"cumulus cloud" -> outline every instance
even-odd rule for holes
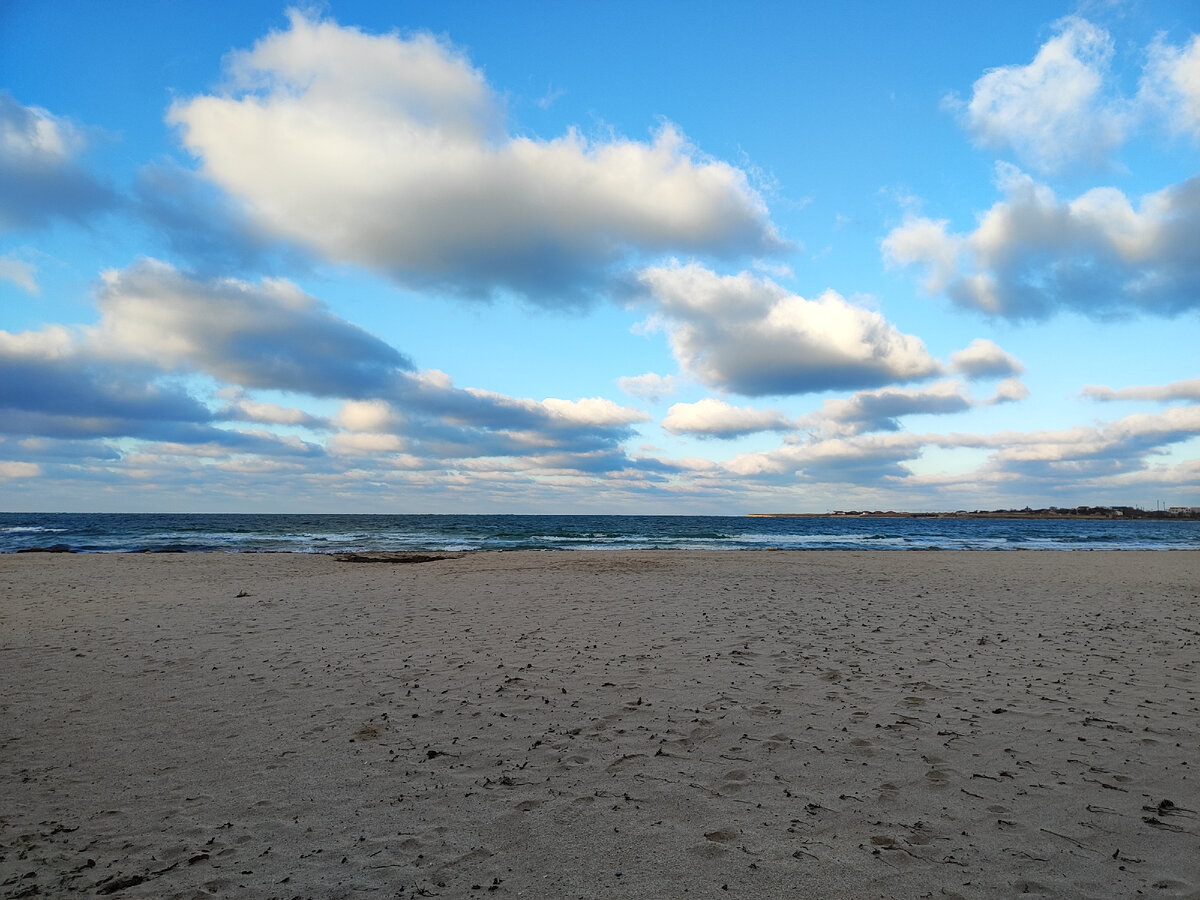
[[[896,431],[900,429],[899,417],[921,414],[949,414],[967,410],[974,404],[958,381],[945,381],[924,388],[910,389],[891,387],[877,390],[857,392],[849,398],[827,400],[820,410],[802,420],[801,424],[828,435],[848,435],[880,431]]]
[[[400,375],[386,397],[345,401],[330,422],[338,430],[325,445],[333,455],[368,458],[405,469],[461,467],[472,461],[487,466],[487,459],[512,470],[554,453],[564,460],[577,459],[580,466],[593,467],[599,457],[626,459],[619,443],[632,434],[631,426],[649,418],[644,412],[601,398],[535,400],[457,386],[444,372],[432,370]]]
[[[996,167],[1005,199],[992,206],[971,234],[950,233],[948,222],[915,217],[892,231],[883,242],[884,257],[891,263],[924,267],[926,288],[933,293],[946,293],[957,305],[1012,319],[1043,319],[1060,309],[1070,309],[1089,316],[1106,317],[1135,312],[1171,316],[1200,306],[1200,243],[1194,238],[1200,231],[1200,176],[1142,197],[1136,208],[1122,192],[1112,187],[1095,188],[1068,202],[1060,201],[1050,188],[1005,163]]]
[[[1133,386],[1119,389],[1096,385],[1085,386],[1082,392],[1084,396],[1101,401],[1123,401],[1127,400],[1165,402],[1177,400],[1200,401],[1200,378],[1172,382],[1166,385]]]
[[[928,377],[939,372],[939,367],[918,338],[901,333],[877,312],[855,306],[831,290],[812,301],[790,293],[774,282],[745,272],[723,277],[697,264],[673,265],[644,269],[639,277],[660,324],[668,333],[673,353],[684,371],[712,387],[752,396],[792,394],[867,387]]]
[[[266,425],[298,426],[318,429],[329,428],[329,422],[321,417],[314,416],[298,408],[286,407],[241,396],[239,391],[239,395],[232,399],[215,415],[218,419],[229,421],[243,421]]]
[[[349,432],[364,433],[371,432],[382,433],[391,431],[401,426],[405,418],[385,400],[371,400],[349,401],[343,404],[334,418],[334,423]]]
[[[432,417],[455,428],[482,429],[507,432],[511,435],[526,433],[535,441],[543,440],[551,434],[604,434],[609,441],[615,435],[626,436],[630,425],[649,419],[644,412],[601,398],[588,398],[576,401],[548,398],[542,401],[515,397],[475,388],[458,388],[446,374],[435,369],[399,378],[389,397],[390,402],[411,416],[417,414]]]
[[[735,406],[714,398],[705,398],[695,403],[679,403],[672,405],[662,423],[667,431],[677,434],[693,434],[703,437],[732,438],[762,431],[785,431],[795,426],[780,411],[766,410]]]
[[[826,400],[820,409],[799,419],[796,424],[814,435],[829,437],[902,430],[902,417],[917,415],[948,415],[979,407],[1019,401],[1029,396],[1028,388],[1016,377],[1000,381],[990,398],[978,399],[971,396],[959,380],[946,380],[922,388],[907,388],[893,387],[857,392],[849,397]]]
[[[328,445],[331,452],[341,455],[351,455],[374,456],[402,453],[407,449],[408,443],[398,435],[381,432],[363,432],[353,431],[334,435]]]
[[[623,427],[649,420],[649,416],[642,411],[629,407],[624,407],[608,399],[596,397],[572,401],[556,398],[547,398],[540,402],[552,421],[564,423],[569,427]]]
[[[984,339],[975,339],[963,350],[951,355],[951,368],[970,379],[1011,376],[1021,374],[1025,368],[1018,360],[1007,353],[992,341]]]
[[[1080,159],[1099,165],[1124,138],[1129,116],[1123,104],[1107,95],[1104,84],[1113,52],[1112,40],[1105,30],[1074,15],[1057,22],[1057,34],[1045,43],[1030,64],[991,69],[975,82],[971,98],[967,103],[952,97],[947,103],[959,113],[962,123],[979,145],[993,149],[1011,149],[1026,163],[1044,172],[1056,171]]]
[[[547,303],[584,299],[610,265],[640,253],[667,251],[732,255],[765,253],[782,247],[762,200],[739,169],[699,154],[673,125],[663,124],[652,141],[590,140],[575,130],[550,141],[509,134],[500,98],[460,51],[429,35],[372,35],[292,10],[289,29],[270,33],[251,49],[233,54],[229,66],[230,91],[175,103],[169,115],[206,175],[243,203],[259,226],[334,260],[361,264],[388,273],[404,284],[436,287],[478,297],[508,289]]]
[[[0,90],[0,232],[43,227],[58,217],[82,222],[90,214],[115,205],[115,195],[81,167],[77,159],[85,144],[82,132],[68,121],[40,108],[23,106],[6,91]]]
[[[1006,379],[998,384],[992,398],[987,402],[991,405],[1022,401],[1030,396],[1029,388],[1019,379],[1014,377]]]
[[[334,423],[352,433],[404,435],[416,452],[439,458],[485,457],[540,452],[553,449],[584,453],[614,446],[631,434],[631,425],[648,420],[646,413],[599,397],[576,400],[519,398],[477,389],[456,387],[446,374],[433,370],[400,376],[387,398],[348,402],[337,412]]]
[[[1174,47],[1160,38],[1151,45],[1148,62],[1143,76],[1139,98],[1162,114],[1170,129],[1178,133],[1200,139],[1200,35],[1194,35],[1184,47]]]
[[[125,270],[105,272],[97,302],[102,318],[89,335],[96,352],[140,360],[166,370],[198,370],[236,386],[297,391],[318,396],[361,397],[385,391],[398,371],[412,368],[407,357],[374,336],[327,311],[321,303],[286,280],[270,279],[255,283],[232,279],[196,279],[160,261],[144,260]]]
[[[902,463],[919,455],[923,440],[916,435],[898,434],[835,436],[813,436],[789,441],[774,450],[748,453],[735,456],[723,465],[726,470],[738,476],[764,479],[775,483],[788,482],[810,483],[820,481],[836,484],[875,485],[891,480],[905,478],[909,473]]]

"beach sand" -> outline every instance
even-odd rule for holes
[[[1200,897],[1200,552],[668,552],[479,553],[403,565],[300,555],[7,555],[0,560],[0,895],[154,897],[1010,897]]]

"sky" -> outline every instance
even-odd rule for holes
[[[1194,2],[828,3],[606,2],[188,2],[0,0],[0,510],[61,511],[728,514],[866,509],[941,510],[1093,505],[1200,506],[1200,11]]]

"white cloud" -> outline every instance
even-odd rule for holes
[[[664,124],[650,143],[616,139],[592,142],[574,130],[550,141],[508,134],[501,103],[480,72],[456,49],[430,36],[373,35],[291,11],[289,30],[269,34],[250,50],[234,54],[229,69],[233,92],[176,103],[169,114],[207,175],[244,203],[260,226],[335,260],[355,262],[389,273],[401,281],[485,296],[504,288],[549,302],[579,300],[571,292],[594,288],[609,265],[640,252],[760,253],[782,247],[762,200],[738,168],[701,156],[672,124]]]
[[[280,425],[301,426],[313,428],[327,428],[329,423],[300,409],[255,400],[244,397],[237,397],[225,405],[218,414],[219,419],[245,421],[268,425]]]
[[[971,379],[1017,375],[1024,371],[1024,367],[1018,360],[1007,353],[992,341],[984,339],[975,339],[964,350],[951,354],[951,368]]]
[[[679,403],[672,405],[662,423],[663,429],[676,434],[692,434],[711,437],[730,438],[757,432],[787,430],[795,426],[778,410],[764,410],[735,406],[714,398],[705,398],[695,403]]]
[[[1193,35],[1189,43],[1181,48],[1168,44],[1160,38],[1151,45],[1148,62],[1143,77],[1139,96],[1141,100],[1160,111],[1172,131],[1200,139],[1200,35]]]
[[[52,325],[42,330],[14,333],[0,330],[0,358],[33,361],[48,361],[63,360],[71,357],[76,353],[77,341],[71,331],[60,325]]]
[[[339,410],[334,419],[335,425],[352,432],[387,432],[400,427],[405,419],[385,400],[369,400],[347,401]]]
[[[1069,203],[1060,201],[1051,189],[1005,163],[997,165],[998,181],[1006,196],[981,218],[977,228],[969,234],[950,234],[946,220],[912,219],[892,231],[882,243],[884,255],[890,263],[923,265],[927,291],[946,294],[958,305],[1009,318],[1044,318],[1062,307],[1100,318],[1134,311],[1170,316],[1200,306],[1200,194],[1200,176],[1142,197],[1136,208],[1122,192],[1112,187],[1093,188]]]
[[[882,435],[823,436],[791,441],[774,450],[742,454],[734,457],[724,464],[727,471],[743,476],[777,478],[802,482],[822,481],[835,484],[876,484],[891,478],[904,477],[907,473],[899,464],[918,455],[923,442],[919,436],[895,433]]]
[[[919,338],[901,333],[878,313],[852,304],[831,290],[812,301],[790,293],[774,282],[745,272],[725,277],[694,263],[643,269],[639,278],[655,308],[659,323],[667,330],[674,355],[685,372],[713,387],[751,396],[804,393],[871,386],[928,377],[940,369]]]
[[[387,433],[369,432],[340,433],[332,437],[328,443],[328,447],[332,452],[343,455],[367,455],[401,453],[408,448],[407,442],[399,436]]]
[[[360,452],[372,446],[387,447],[398,446],[387,437],[404,436],[404,448],[415,454],[440,459],[503,457],[550,450],[584,454],[599,449],[609,452],[628,434],[631,425],[649,418],[644,412],[601,398],[585,398],[575,401],[551,398],[540,401],[471,388],[456,388],[445,373],[434,370],[398,377],[387,399],[351,400],[342,405],[332,422],[345,431],[329,445],[339,452]]]
[[[1017,402],[1027,399],[1030,395],[1029,389],[1020,379],[1013,377],[1004,380],[998,384],[993,396],[987,403],[995,405],[1004,403]]]
[[[1090,385],[1083,388],[1083,395],[1099,401],[1121,401],[1125,400],[1166,402],[1176,400],[1185,400],[1200,401],[1200,377],[1175,382],[1165,385],[1134,386],[1118,389],[1114,389],[1106,386]]]
[[[624,407],[608,399],[596,397],[572,401],[555,398],[546,398],[540,403],[553,419],[575,426],[600,427],[621,427],[640,422],[648,421],[650,417],[645,412],[629,407]]]
[[[1032,62],[1023,66],[1007,66],[990,70],[975,82],[971,99],[966,103],[952,99],[949,103],[958,109],[965,127],[981,146],[993,149],[1011,148],[1022,160],[1042,171],[1056,171],[1081,158],[1099,165],[1124,138],[1129,119],[1121,103],[1106,96],[1104,84],[1113,52],[1112,40],[1105,30],[1081,18],[1071,16],[1057,23],[1058,33],[1041,47]]]
[[[37,268],[31,263],[4,254],[0,258],[0,280],[8,280],[30,294],[35,296],[40,294],[40,288],[36,281]]]
[[[1016,377],[1002,380],[988,399],[976,399],[970,395],[960,380],[945,380],[925,387],[915,388],[888,387],[876,390],[860,391],[847,398],[827,399],[821,408],[799,419],[795,424],[815,437],[845,437],[875,432],[902,430],[902,417],[918,415],[951,415],[978,407],[1020,401],[1029,396],[1028,388]]]
[[[974,404],[959,381],[944,381],[927,387],[912,389],[894,387],[858,392],[848,398],[827,400],[820,410],[804,418],[801,424],[825,435],[850,435],[879,431],[895,431],[900,429],[899,417],[922,414],[931,415],[950,414],[970,409]]]
[[[42,475],[42,468],[36,463],[17,461],[0,461],[0,479],[36,478]]]
[[[668,396],[675,393],[676,387],[676,380],[674,376],[664,376],[653,373],[645,373],[641,375],[621,377],[617,382],[618,386],[624,393],[653,402],[657,402],[664,396]]]

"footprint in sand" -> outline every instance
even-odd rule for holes
[[[1047,895],[1053,893],[1050,889],[1036,881],[1020,880],[1013,884],[1014,892],[1024,894]]]
[[[916,846],[922,846],[931,842],[935,836],[930,828],[924,822],[918,821],[909,827],[909,834],[905,839],[906,843]]]
[[[749,783],[750,777],[749,772],[739,769],[728,771],[722,778],[722,782],[720,786],[732,792],[738,792]]]
[[[727,843],[735,840],[740,836],[740,831],[736,828],[728,825],[727,827],[705,833],[704,836],[706,840],[719,843]]]
[[[382,735],[382,730],[376,723],[365,723],[356,730],[354,734],[354,739],[358,741],[369,741],[378,739]]]

